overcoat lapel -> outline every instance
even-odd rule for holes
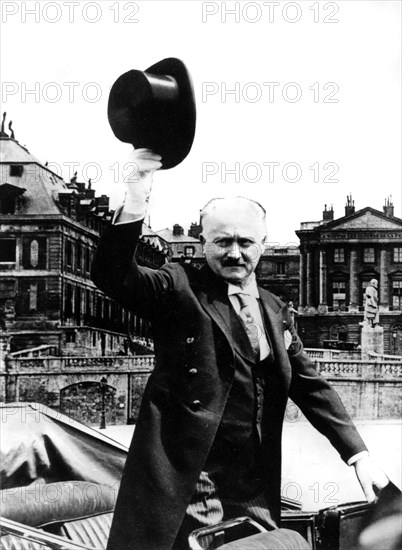
[[[201,306],[215,322],[221,330],[226,338],[232,351],[235,350],[244,358],[249,361],[254,362],[254,358],[252,354],[252,350],[246,333],[238,319],[233,322],[233,312],[230,300],[227,294],[227,285],[223,280],[216,277],[208,267],[203,267],[200,272],[202,276],[201,282],[193,286],[193,290],[197,297]]]
[[[286,386],[289,385],[291,378],[291,367],[284,341],[284,324],[285,324],[282,307],[278,306],[277,302],[272,297],[270,293],[260,287],[258,288],[262,304],[266,317],[267,328],[273,349],[275,361],[275,367],[278,375]]]

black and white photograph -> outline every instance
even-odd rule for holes
[[[6,550],[396,550],[402,546],[402,211],[401,67],[402,7],[400,0],[204,1],[200,0],[3,0],[0,4],[0,513],[0,546]]]

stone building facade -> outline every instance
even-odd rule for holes
[[[205,260],[202,250],[202,246],[199,237],[202,228],[197,224],[193,223],[188,231],[187,235],[184,234],[184,228],[178,224],[174,224],[173,229],[167,228],[157,231],[156,233],[160,239],[161,239],[169,245],[172,252],[170,259],[173,262],[189,262],[196,267],[203,267]]]
[[[0,330],[7,333],[9,352],[49,345],[56,354],[101,355],[147,352],[143,345],[150,338],[148,323],[125,310],[95,287],[90,278],[91,261],[100,235],[110,222],[113,213],[109,208],[109,198],[104,195],[97,197],[90,184],[78,182],[76,176],[67,182],[39,161],[12,136],[4,133],[4,121],[0,137],[1,152],[0,165]],[[157,268],[165,262],[169,254],[167,244],[160,242],[150,242],[144,237],[139,244],[137,254],[140,264]],[[127,340],[127,330],[132,337]]]
[[[351,195],[345,207],[345,216],[335,220],[333,210],[325,208],[322,221],[301,223],[300,230],[296,231],[300,242],[299,330],[306,347],[323,347],[326,340],[339,340],[359,345],[361,328],[359,324],[363,319],[365,289],[371,279],[377,279],[379,286],[379,300],[380,322],[384,329],[385,354],[402,354],[402,220],[394,215],[394,208],[391,201],[387,200],[382,212],[370,207],[356,211]]]
[[[299,246],[290,244],[286,246],[275,245],[267,245],[256,270],[256,276],[259,284],[279,297],[286,303],[293,302],[293,307],[297,308],[299,303]]]

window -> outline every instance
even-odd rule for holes
[[[71,285],[67,283],[66,284],[65,288],[64,305],[64,312],[66,317],[71,317],[73,309],[73,290]]]
[[[77,270],[81,271],[82,267],[82,251],[81,244],[79,243],[77,243],[76,252],[76,266]]]
[[[26,314],[46,311],[48,301],[47,298],[46,283],[44,280],[34,279],[27,279],[23,278],[18,283],[18,290],[17,309],[19,314]]]
[[[374,247],[365,247],[363,253],[363,261],[366,263],[374,263],[375,261],[375,252]]]
[[[402,247],[394,247],[393,250],[393,261],[396,263],[402,263]]]
[[[15,196],[3,196],[1,197],[0,198],[0,214],[6,215],[9,214],[13,214],[15,213],[16,201]]]
[[[77,324],[80,324],[81,316],[81,289],[78,285],[75,289],[75,293],[74,300],[75,301],[74,308],[75,317]]]
[[[276,263],[276,274],[279,275],[285,275],[286,273],[286,263],[284,262],[280,262]]]
[[[402,279],[400,280],[394,280],[392,284],[392,303],[393,309],[402,310]]]
[[[91,264],[90,257],[90,252],[89,248],[85,247],[83,249],[83,268],[85,272],[89,273],[90,271]]]
[[[92,293],[90,290],[86,290],[85,310],[85,313],[88,319],[92,316]]]
[[[21,177],[23,173],[24,167],[23,169],[23,165],[13,164],[15,165],[10,165],[10,177]]]
[[[46,238],[40,237],[32,239],[24,237],[22,245],[22,264],[24,269],[46,269],[47,257],[47,242]]]
[[[16,263],[16,239],[0,239],[0,263]]]
[[[185,257],[190,258],[194,257],[195,249],[193,246],[185,246]]]
[[[65,334],[66,336],[66,343],[75,343],[76,339],[76,331],[74,330],[67,330]]]
[[[332,290],[332,297],[333,307],[337,309],[345,308],[346,302],[346,281],[333,281]]]
[[[31,242],[30,249],[30,263],[33,267],[37,267],[38,264],[39,250],[38,240],[34,240]]]
[[[339,325],[337,324],[330,327],[330,340],[347,341],[348,339],[348,330],[346,326],[344,325]]]
[[[36,311],[38,307],[38,287],[37,283],[31,283],[28,290],[29,294],[29,312]]]
[[[334,251],[334,263],[344,263],[345,259],[345,257],[344,248],[335,248]]]
[[[65,249],[66,261],[66,265],[70,267],[72,266],[72,245],[71,241],[67,240],[66,243]]]

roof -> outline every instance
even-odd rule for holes
[[[62,178],[43,165],[24,147],[19,144],[16,140],[2,136],[0,140],[0,185],[9,185],[16,189],[20,189],[20,193],[24,193],[24,199],[20,211],[21,215],[32,214],[37,215],[60,214],[59,209],[54,199],[58,199],[58,192],[68,192],[66,185]],[[9,166],[15,164],[23,164],[23,171],[22,175],[11,176]]]
[[[296,233],[320,232],[347,230],[377,229],[382,230],[402,230],[402,219],[394,216],[389,216],[382,212],[371,207],[366,207],[359,210],[350,215],[326,222],[322,223],[315,227],[306,228],[302,222],[300,231],[296,231]]]
[[[3,183],[5,184],[0,184],[0,194],[3,196],[15,196],[22,195],[26,190],[25,188],[13,185],[8,183]]]
[[[402,219],[393,216],[391,217],[382,212],[370,207],[366,207],[350,215],[329,222],[322,225],[318,228],[318,231],[336,230],[353,229],[372,229],[376,228],[381,229],[402,229]]]
[[[15,140],[8,137],[0,137],[0,163],[34,163],[41,164],[39,160],[30,153],[27,148],[21,145]]]
[[[156,234],[169,243],[200,243],[199,239],[186,235],[174,235],[172,229],[167,228],[156,231]]]

